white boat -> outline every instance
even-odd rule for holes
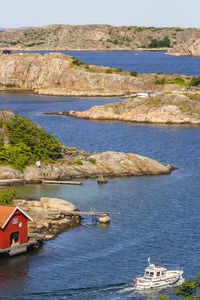
[[[169,270],[169,271],[165,268],[161,266],[154,266],[156,265],[150,263],[150,258],[148,259],[149,265],[145,270],[144,276],[133,279],[133,283],[135,284],[135,289],[140,290],[150,289],[155,288],[164,288],[171,285],[175,285],[178,281],[183,282],[183,277],[182,279],[183,272],[184,271],[180,269],[174,270]]]

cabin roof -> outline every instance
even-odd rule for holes
[[[7,224],[17,210],[19,210],[28,220],[33,221],[32,218],[29,217],[22,209],[17,206],[9,206],[1,205],[0,208],[0,228],[4,229]]]

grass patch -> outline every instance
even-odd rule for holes
[[[96,164],[96,160],[92,158],[89,159],[89,160],[92,164]]]
[[[83,165],[82,161],[79,159],[75,159],[72,164],[73,165]]]
[[[13,85],[14,84],[9,83],[5,84],[5,87],[8,88],[13,88],[15,86]]]

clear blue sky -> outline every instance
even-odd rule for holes
[[[38,26],[52,24],[100,24],[123,25],[149,26],[162,27],[168,26],[171,27],[200,27],[200,0],[129,0],[0,0],[0,27],[11,27]]]

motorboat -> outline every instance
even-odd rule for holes
[[[184,280],[182,276],[183,274],[183,270],[181,269],[172,270],[168,270],[162,266],[154,266],[156,265],[150,263],[150,257],[148,260],[149,264],[147,268],[145,270],[144,276],[132,279],[136,290],[142,290],[156,288],[164,288],[168,286],[174,285],[179,282],[181,283]]]

